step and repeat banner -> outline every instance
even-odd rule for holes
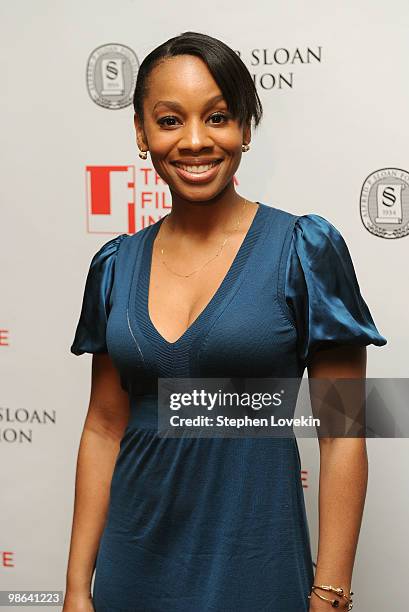
[[[1,6],[1,27],[4,46],[1,62],[2,171],[1,243],[2,295],[0,313],[0,455],[2,500],[0,518],[0,590],[64,590],[74,498],[74,481],[78,445],[89,402],[92,355],[75,356],[70,353],[90,260],[103,243],[121,233],[135,233],[170,212],[170,192],[149,161],[139,159],[133,124],[132,96],[138,69],[146,54],[165,40],[189,29],[222,39],[239,54],[251,73],[265,113],[235,176],[236,190],[243,196],[297,214],[318,213],[339,228],[350,250],[361,290],[381,334],[389,341],[383,348],[368,346],[367,376],[373,378],[402,378],[407,377],[409,205],[408,107],[409,7],[405,1],[380,2],[348,0],[334,7],[322,0],[237,3],[209,1],[206,10],[180,0],[170,3],[111,2],[98,0],[30,3],[26,0]],[[409,441],[390,438],[368,440],[369,484],[352,585],[357,612],[401,611],[406,597],[409,490],[406,476],[409,459]],[[317,550],[319,453],[317,439],[301,439],[302,479],[315,562]],[[349,491],[345,491],[342,502],[347,508]]]

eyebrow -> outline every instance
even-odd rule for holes
[[[178,102],[169,100],[160,100],[155,103],[153,110],[154,111],[158,105],[162,104],[167,106],[175,110],[183,110],[183,108]],[[205,108],[207,108],[219,101],[224,100],[224,96],[219,94],[209,99],[205,106]]]

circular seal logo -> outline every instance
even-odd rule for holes
[[[139,66],[138,58],[132,49],[124,45],[116,44],[112,43],[98,47],[93,51],[88,60],[86,73],[87,87],[90,96],[95,103],[105,108],[112,109],[120,109],[129,106],[133,100],[133,93]]]
[[[369,232],[377,236],[389,239],[406,237],[409,233],[409,172],[396,168],[383,168],[372,173],[365,179],[360,196],[360,211],[362,222]]]

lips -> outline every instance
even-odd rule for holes
[[[173,161],[170,163],[188,166],[196,165],[195,166],[211,164],[222,161],[222,158],[206,158],[202,157],[204,158],[185,158]]]
[[[174,162],[175,165],[180,168],[189,172],[199,174],[207,171],[215,165],[219,161],[215,161],[210,163],[190,164],[178,162]]]
[[[213,160],[209,159],[204,159],[194,163],[190,163],[178,161],[172,162],[178,175],[187,182],[194,183],[199,183],[206,182],[213,179],[217,175],[222,159]],[[206,168],[207,166],[211,167]]]

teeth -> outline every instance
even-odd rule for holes
[[[180,163],[176,163],[175,165],[191,173],[197,173],[197,174],[205,172],[209,170],[219,162],[213,162],[215,163],[204,165],[191,165],[193,166],[185,165]]]

